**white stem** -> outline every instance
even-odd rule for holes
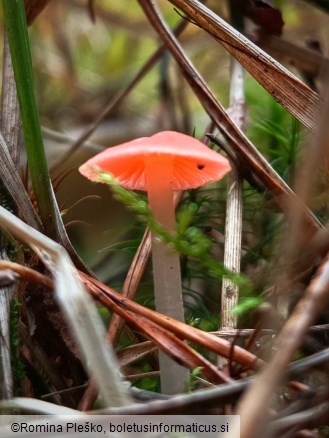
[[[166,244],[161,241],[158,236],[152,233],[152,256],[155,302],[156,310],[168,316],[184,322],[184,311],[181,284],[181,276],[179,255]],[[146,170],[146,175],[148,187],[148,194],[149,206],[156,220],[166,229],[171,231],[175,231],[175,211],[172,186],[170,179],[171,175],[171,168],[163,166],[158,158],[154,158],[149,161]],[[159,357],[161,389],[163,393],[172,394],[183,392],[186,386],[188,374],[187,370],[179,365],[166,355],[160,352]]]

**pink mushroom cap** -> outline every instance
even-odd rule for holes
[[[89,160],[79,168],[81,174],[91,180],[102,182],[99,177],[100,173],[110,173],[125,189],[148,191],[146,180],[146,166],[155,162],[162,167],[167,166],[171,169],[170,181],[173,190],[182,190],[198,188],[210,182],[217,181],[224,177],[231,169],[229,161],[223,156],[209,148],[197,139],[184,134],[172,131],[163,131],[149,137],[144,137],[106,149]]]

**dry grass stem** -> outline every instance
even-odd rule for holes
[[[240,273],[241,251],[242,226],[243,190],[243,180],[237,169],[234,166],[227,179],[227,200],[225,230],[224,261],[224,266],[229,270],[235,273]],[[232,60],[231,71],[230,106],[228,113],[239,129],[244,132],[246,127],[246,108],[244,92],[244,72],[243,68],[236,60]],[[234,310],[238,303],[239,297],[239,287],[227,278],[224,277],[222,282],[221,305],[221,313],[220,317],[221,325],[221,330],[234,330],[237,326],[237,316]],[[223,363],[218,364],[223,365]]]
[[[299,301],[290,317],[284,325],[279,335],[275,344],[275,349],[276,353],[271,361],[256,378],[254,383],[240,401],[237,413],[241,416],[241,438],[250,438],[256,435],[263,435],[269,416],[269,408],[272,395],[284,377],[286,370],[294,355],[301,343],[305,334],[312,323],[325,306],[328,300],[329,280],[329,255],[317,270],[317,274],[308,287],[303,298]],[[232,438],[236,436],[232,433]]]
[[[319,96],[308,87],[279,63],[241,34],[212,11],[197,0],[190,0],[188,3],[183,0],[168,0],[177,7],[199,26],[215,38],[231,55],[237,59],[240,63],[273,97],[305,126],[313,132],[317,132],[319,125],[319,116],[322,106],[322,102]]]

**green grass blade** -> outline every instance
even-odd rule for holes
[[[24,4],[24,0],[3,0],[3,4],[5,24],[7,30],[20,108],[24,138],[26,147],[29,169],[32,183],[32,187],[38,204],[40,215],[45,231],[50,237],[56,237],[56,232],[55,221],[59,216],[58,208],[55,200],[48,170],[44,148],[36,100],[30,48]]]

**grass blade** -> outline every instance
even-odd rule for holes
[[[3,0],[4,15],[14,72],[19,102],[24,136],[33,190],[37,201],[40,213],[41,219],[47,234],[52,237],[56,236],[55,224],[53,218],[57,218],[59,214],[57,205],[55,200],[47,166],[35,94],[31,55],[23,0]]]

